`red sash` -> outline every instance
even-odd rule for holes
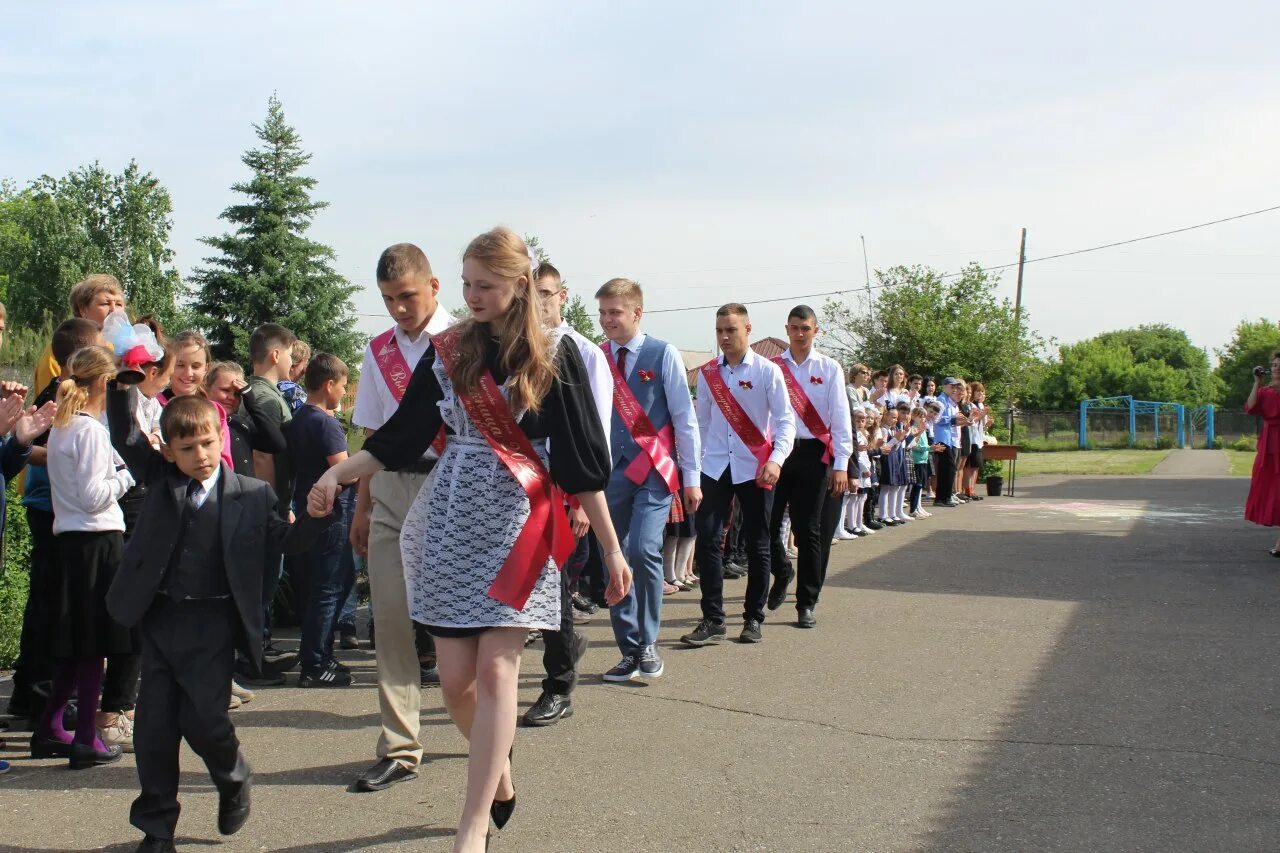
[[[791,404],[813,437],[823,442],[826,448],[822,461],[829,464],[833,458],[833,440],[828,427],[823,421],[805,390],[798,381],[784,358],[780,355],[771,359],[781,367]]]
[[[748,449],[757,459],[761,469],[767,463],[772,452],[772,446],[732,394],[720,373],[718,357],[702,365],[700,370],[712,396],[726,420]]]
[[[395,336],[395,326],[373,339],[370,345],[380,372],[389,390],[397,403],[402,401],[412,374],[412,370],[406,360]],[[446,429],[442,426],[431,445],[439,457],[443,454],[447,440]]]
[[[677,523],[685,519],[680,494],[679,472],[673,456],[674,446],[674,432],[669,422],[659,431],[654,426],[618,367],[608,341],[601,345],[614,380],[613,408],[643,453],[637,455],[625,469],[624,475],[636,485],[643,483],[651,469],[656,469],[674,497],[670,513],[670,520]]]
[[[471,393],[455,392],[473,423],[525,492],[530,502],[530,514],[504,563],[488,591],[489,597],[518,610],[523,609],[549,558],[561,567],[573,551],[576,544],[564,508],[565,496],[552,480],[528,438],[518,425],[491,372],[485,370],[475,391]],[[447,371],[453,359],[457,335],[445,333],[432,339],[435,350]]]

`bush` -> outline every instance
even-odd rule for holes
[[[1155,449],[1172,449],[1175,443],[1174,440],[1171,436],[1161,435],[1155,439],[1154,444]]]
[[[1257,437],[1245,435],[1240,437],[1229,445],[1231,449],[1242,452],[1257,452]]]
[[[984,460],[983,464],[980,470],[979,479],[985,482],[988,477],[995,476],[1003,477],[1004,463],[991,460]]]
[[[15,486],[9,487],[6,509],[7,516],[3,548],[3,563],[0,567],[0,669],[12,668],[18,654],[23,612],[26,603],[29,584],[29,561],[31,542],[24,509],[20,504]]]

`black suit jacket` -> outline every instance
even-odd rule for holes
[[[111,616],[124,626],[137,625],[154,601],[178,541],[188,478],[154,449],[139,428],[125,391],[113,390],[108,393],[108,417],[113,443],[137,481],[148,485],[147,496],[124,556],[123,563],[107,594],[106,603]],[[260,663],[263,613],[262,590],[265,572],[277,570],[283,550],[305,550],[306,525],[291,526],[276,513],[276,494],[268,483],[236,474],[223,462],[220,466],[219,488],[222,543],[227,581],[239,616],[238,647],[255,661]]]

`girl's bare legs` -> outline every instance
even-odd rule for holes
[[[520,659],[527,630],[515,628],[493,628],[474,638],[437,638],[437,652],[443,698],[452,719],[470,743],[466,800],[454,846],[455,853],[476,853],[483,850],[489,823],[490,808],[494,799],[509,800],[514,794],[507,757],[515,735],[518,678]]]

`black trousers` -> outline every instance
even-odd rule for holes
[[[936,465],[937,487],[935,495],[935,502],[941,503],[950,501],[954,494],[955,477],[958,465],[959,448],[948,447],[943,450],[934,454]]]
[[[576,661],[574,656],[575,634],[571,597],[583,569],[588,561],[593,535],[589,533],[578,540],[576,547],[560,573],[561,607],[560,627],[558,631],[542,631],[544,649],[543,662],[547,676],[542,683],[543,690],[550,694],[569,695],[576,685],[577,678]]]
[[[131,807],[130,822],[143,832],[161,838],[173,838],[180,811],[178,800],[180,742],[184,738],[205,764],[222,799],[236,797],[250,777],[250,769],[241,752],[228,711],[234,659],[234,641],[238,616],[230,599],[173,602],[159,595],[142,622],[142,679],[135,718],[134,749],[141,790]]]
[[[29,570],[29,591],[23,615],[18,658],[15,665],[13,694],[10,701],[13,706],[31,708],[37,697],[32,690],[33,685],[52,680],[54,664],[49,652],[50,644],[49,629],[52,619],[51,615],[53,590],[51,583],[58,570],[53,530],[54,513],[33,507],[24,507],[32,540]]]
[[[753,619],[763,623],[770,575],[771,553],[769,527],[774,491],[762,489],[752,480],[737,484],[732,483],[731,467],[727,467],[719,479],[714,479],[704,473],[701,478],[703,501],[698,510],[695,521],[696,534],[695,559],[699,568],[703,618],[719,626],[725,622],[723,599],[723,556],[721,542],[724,526],[735,498],[742,514],[740,540],[747,553],[748,582],[744,603],[744,620]]]
[[[796,439],[794,448],[783,465],[781,476],[774,490],[770,531],[772,550],[772,574],[776,577],[786,576],[785,544],[782,540],[781,529],[784,514],[789,511],[792,531],[796,542],[796,604],[798,608],[811,608],[816,605],[825,576],[826,564],[830,549],[831,532],[824,536],[824,510],[830,477],[830,467],[822,458],[826,450],[825,445],[817,439]]]

